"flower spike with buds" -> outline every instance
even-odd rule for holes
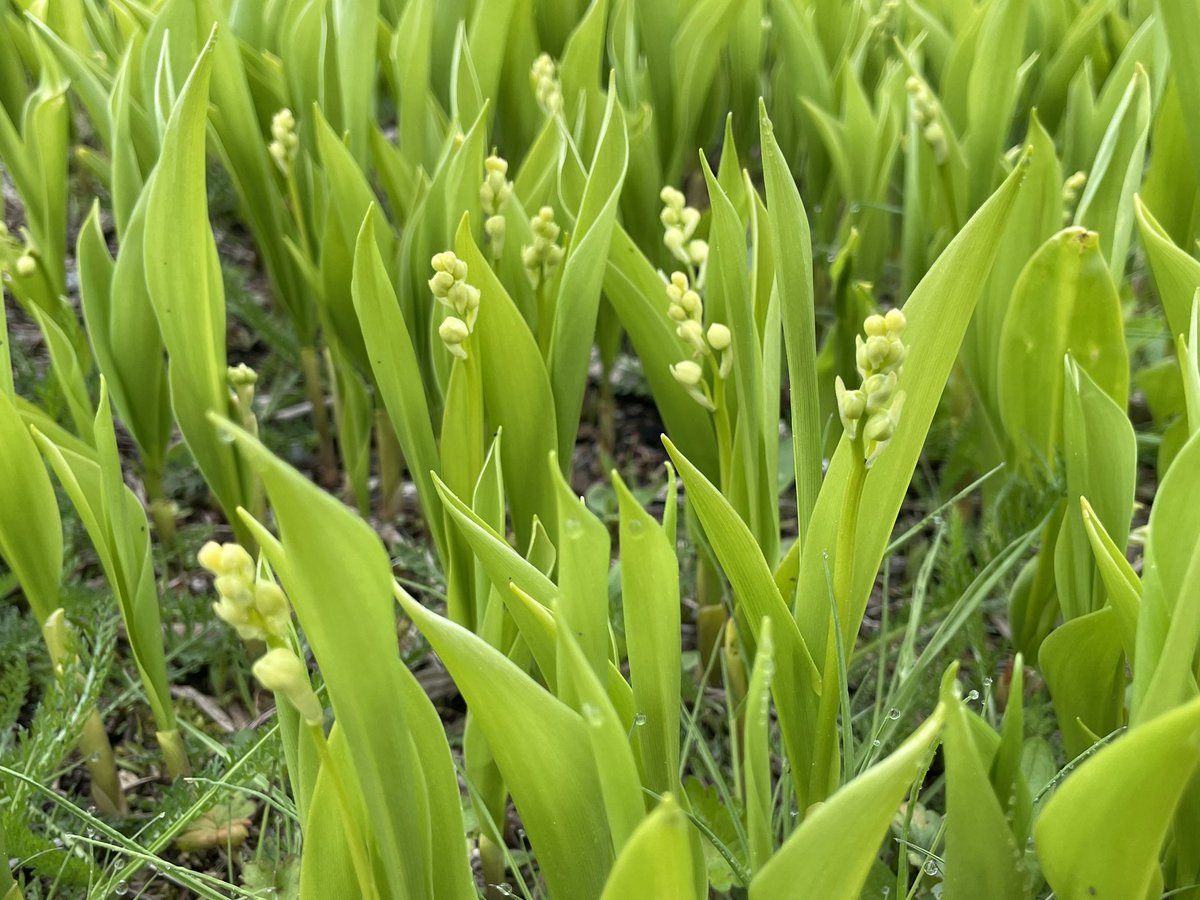
[[[522,248],[522,261],[532,285],[535,289],[546,283],[556,270],[562,259],[565,251],[557,242],[560,235],[560,227],[556,224],[554,209],[544,205],[530,221],[533,238],[533,243]]]
[[[849,390],[839,375],[835,383],[839,416],[847,437],[858,446],[866,468],[870,468],[895,433],[906,395],[898,389],[899,376],[907,354],[907,348],[902,339],[907,320],[899,309],[892,309],[885,315],[870,315],[864,322],[865,341],[862,335],[856,335],[856,365],[862,382],[858,390]]]
[[[483,211],[488,217],[483,225],[489,240],[493,259],[499,259],[503,254],[506,221],[502,212],[512,192],[512,182],[507,179],[508,162],[494,153],[485,160],[485,179],[480,189],[480,198]]]
[[[535,94],[539,107],[548,115],[553,116],[561,109],[562,103],[561,87],[557,74],[557,67],[551,56],[546,53],[542,53],[535,59],[530,72],[530,82]]]
[[[659,218],[664,227],[664,244],[675,259],[698,270],[701,274],[696,279],[699,285],[703,282],[703,271],[708,255],[708,245],[705,241],[693,238],[700,221],[700,212],[695,208],[686,205],[686,199],[682,192],[670,186],[665,186],[659,194],[664,206]]]
[[[218,617],[234,628],[243,640],[260,640],[269,642],[282,640],[289,634],[291,621],[290,610],[286,599],[278,585],[268,577],[259,577],[252,557],[243,547],[234,543],[219,544],[209,541],[200,550],[197,557],[200,565],[215,576],[214,584],[219,598],[212,608]]]
[[[468,272],[466,263],[455,255],[453,251],[444,251],[433,256],[431,263],[435,273],[428,283],[436,301],[448,307],[452,313],[439,325],[439,335],[452,354],[461,359],[467,358],[466,348],[462,346],[473,332],[480,300],[480,290],[466,281]]]
[[[272,117],[271,130],[272,140],[269,146],[269,153],[282,172],[286,175],[290,170],[298,150],[299,140],[295,130],[296,121],[290,109],[283,108]]]

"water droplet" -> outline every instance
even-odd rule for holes
[[[887,715],[889,719],[894,721],[899,719],[901,715],[901,711],[897,708],[892,708],[888,711]]]
[[[125,896],[129,890],[128,884],[123,880],[117,882],[113,889],[113,893],[118,896]]]
[[[100,760],[100,756],[99,752],[93,752],[88,758],[89,763],[98,763]]]
[[[511,886],[507,883],[496,884],[497,892],[504,896],[515,896],[514,892]]]
[[[966,698],[966,702],[971,702],[979,699],[979,691],[972,689],[967,693]]]
[[[940,870],[936,861],[932,859],[927,859],[924,864],[923,869],[925,873],[930,876],[937,876]]]
[[[584,703],[581,708],[581,712],[584,718],[591,724],[597,724],[601,718],[600,709],[591,703]]]
[[[890,895],[890,886],[884,885],[881,889],[881,895],[886,898]]]
[[[646,714],[638,712],[635,716],[633,720],[633,727],[639,727],[645,725],[647,721]]]
[[[791,818],[796,819],[794,818],[798,818],[799,813],[798,810],[792,810],[790,813]]]
[[[993,679],[990,677],[985,677],[983,680],[983,686],[985,689],[991,687],[993,683]]]
[[[877,748],[881,746],[881,740],[879,739],[874,739],[872,742],[873,747]]]
[[[858,214],[861,210],[861,205],[857,202],[851,202],[848,207],[848,211],[852,214]]]

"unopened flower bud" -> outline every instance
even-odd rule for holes
[[[902,335],[907,325],[906,318],[903,312],[899,308],[894,308],[889,310],[884,318],[887,331],[892,335],[898,337]]]
[[[449,316],[443,320],[439,327],[439,336],[449,351],[455,356],[461,359],[467,359],[467,354],[462,345],[470,335],[470,329],[464,321],[454,316]]]
[[[712,349],[718,351],[722,351],[726,349],[730,346],[732,338],[730,329],[726,326],[720,323],[713,323],[709,328],[707,334],[707,340]]]
[[[676,329],[677,335],[691,346],[696,352],[703,352],[707,349],[704,338],[704,333],[702,324],[698,321],[693,319],[687,319],[680,324]]]
[[[30,277],[36,272],[37,266],[35,259],[26,253],[17,258],[15,266],[16,273],[22,277]]]
[[[869,337],[884,336],[887,331],[885,316],[874,314],[867,317],[864,321],[863,331]]]
[[[252,670],[255,677],[267,689],[284,696],[294,707],[308,725],[320,725],[324,718],[324,711],[312,687],[306,666],[289,648],[275,648],[270,650],[254,663]]]
[[[684,360],[670,367],[671,372],[677,381],[682,385],[686,387],[695,387],[700,383],[703,377],[703,371],[700,365],[690,360]]]

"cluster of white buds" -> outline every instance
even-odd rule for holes
[[[902,338],[906,323],[905,315],[898,309],[892,309],[885,315],[871,315],[864,321],[865,341],[862,335],[856,335],[856,367],[863,382],[857,390],[848,390],[839,375],[835,383],[839,414],[846,436],[861,447],[866,467],[870,467],[894,435],[906,396],[898,388],[898,379],[908,351]]]
[[[698,292],[694,289],[685,273],[677,271],[672,274],[666,288],[669,303],[668,316],[677,323],[676,334],[692,350],[692,357],[671,366],[671,372],[676,379],[700,405],[712,411],[715,407],[704,380],[704,368],[697,360],[716,360],[718,353],[717,376],[723,379],[730,375],[733,360],[732,335],[726,324],[712,323],[705,330],[703,302]]]
[[[271,129],[272,140],[269,146],[269,153],[283,173],[287,174],[290,170],[298,149],[299,139],[295,131],[296,121],[290,109],[284,107],[272,116]]]
[[[522,248],[522,261],[534,289],[538,288],[552,276],[563,258],[565,251],[558,243],[560,229],[556,222],[553,208],[544,205],[530,221],[534,241]]]
[[[937,104],[927,86],[922,80],[915,76],[910,76],[906,81],[906,89],[912,102],[911,106],[914,122],[921,128],[924,139],[930,146],[937,166],[944,165],[948,158],[949,148],[945,131],[939,119]]]
[[[1063,224],[1068,224],[1074,217],[1080,190],[1085,186],[1088,177],[1086,172],[1077,171],[1065,180],[1062,190]]]
[[[268,578],[259,578],[252,557],[243,547],[235,543],[219,544],[209,541],[198,551],[199,564],[215,576],[214,584],[220,599],[212,606],[218,617],[234,628],[243,640],[285,639],[290,629],[290,612],[286,598],[277,584]]]
[[[878,11],[868,22],[867,29],[874,40],[879,41],[888,40],[894,34],[899,6],[899,0],[885,0]]]
[[[487,217],[484,224],[493,259],[499,259],[503,254],[506,223],[502,212],[512,193],[512,182],[507,179],[508,163],[493,151],[492,155],[485,160],[485,178],[480,188],[480,198],[483,211]]]
[[[235,366],[227,368],[227,383],[230,389],[230,397],[233,404],[239,413],[242,425],[252,433],[257,434],[257,421],[253,408],[253,403],[257,378],[257,373],[243,362]]]
[[[473,331],[478,312],[480,297],[480,290],[466,281],[468,271],[466,262],[458,258],[453,251],[444,251],[433,256],[431,262],[434,273],[428,283],[435,300],[449,308],[452,312],[439,325],[439,335],[448,350],[456,357],[466,360],[467,354],[463,345]]]
[[[548,115],[554,115],[562,108],[562,97],[561,86],[557,76],[557,65],[548,53],[541,53],[535,60],[530,71],[530,81],[539,106]]]
[[[664,244],[678,261],[698,269],[701,273],[696,280],[703,284],[703,269],[708,257],[708,244],[703,240],[695,239],[694,235],[700,220],[700,212],[696,208],[686,205],[686,199],[682,191],[666,185],[660,193],[660,198],[664,205],[659,218],[664,228]]]
[[[324,720],[324,709],[312,687],[309,673],[303,661],[289,648],[277,647],[269,650],[253,664],[252,669],[254,675],[263,686],[274,693],[283,695],[309,726],[321,725]]]

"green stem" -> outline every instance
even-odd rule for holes
[[[165,547],[174,548],[176,540],[175,519],[174,509],[164,492],[162,465],[158,461],[146,463],[143,479],[150,511],[160,543]]]
[[[848,615],[852,598],[855,548],[861,500],[866,478],[863,441],[860,433],[851,443],[851,470],[847,478],[842,508],[838,524],[834,562],[833,589],[834,601],[843,613],[839,616],[841,628],[836,626],[831,615],[828,625],[822,688],[819,704],[817,748],[807,800],[809,804],[825,799],[837,778],[835,762],[838,757],[837,716],[843,687],[839,682],[837,656],[839,652],[838,641],[844,646],[847,638],[841,631],[858,628]]]
[[[312,417],[318,440],[319,473],[322,483],[327,487],[335,486],[337,479],[337,463],[331,429],[322,386],[317,354],[314,345],[301,347],[300,356],[306,391],[312,410]]]
[[[543,275],[535,289],[538,316],[537,323],[537,330],[538,346],[544,360],[548,359],[550,342],[552,334],[553,319],[548,288],[548,279]]]
[[[714,409],[713,416],[716,427],[718,444],[719,480],[721,491],[728,497],[732,492],[732,428],[725,399],[725,379],[718,374],[714,379],[713,398]]]
[[[346,840],[363,897],[369,900],[378,900],[379,895],[366,852],[366,844],[358,827],[358,818],[350,801],[322,727],[318,724],[308,726],[322,766],[326,771],[340,808]]]

